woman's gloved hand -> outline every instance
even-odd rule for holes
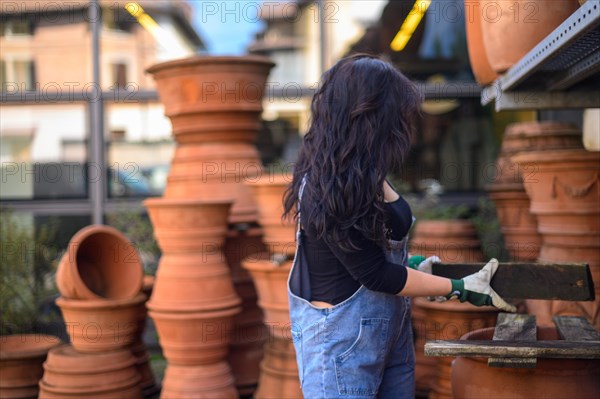
[[[441,259],[437,256],[433,256],[426,258],[421,255],[414,255],[409,258],[408,266],[414,269],[428,274],[432,274],[432,267],[433,263],[441,263]],[[429,296],[426,298],[430,301],[444,302],[448,299],[443,296]]]
[[[507,303],[490,287],[490,282],[498,267],[498,261],[492,258],[480,271],[465,277],[459,280],[451,279],[452,291],[447,297],[448,299],[455,296],[462,302],[468,302],[474,305],[479,306],[492,305],[502,310],[509,312],[516,312],[516,307]]]

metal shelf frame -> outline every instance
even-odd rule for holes
[[[600,106],[600,19],[600,0],[589,0],[496,81],[482,90],[481,101],[483,106],[495,101],[496,110],[575,108],[596,108]]]

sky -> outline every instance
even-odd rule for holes
[[[188,0],[194,9],[193,24],[206,44],[209,54],[216,55],[236,55],[245,54],[247,46],[253,42],[255,34],[264,29],[264,23],[258,19],[257,14],[262,0],[222,0],[218,1],[208,0]]]

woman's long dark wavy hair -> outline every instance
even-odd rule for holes
[[[284,196],[284,217],[290,217],[296,204],[303,175],[307,175],[307,181],[303,194],[303,200],[312,202],[312,213],[302,212],[302,226],[314,226],[317,236],[348,251],[360,249],[351,237],[356,231],[384,246],[386,241],[384,226],[386,219],[383,197],[383,183],[387,173],[399,171],[411,144],[416,118],[419,114],[421,97],[415,85],[390,63],[369,55],[357,54],[343,59],[323,74],[320,87],[313,97],[311,107],[312,119],[294,168],[293,179]],[[297,212],[292,216],[297,220]]]

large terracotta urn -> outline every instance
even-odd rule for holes
[[[10,399],[29,399],[38,397],[38,383],[42,377],[43,373],[42,365],[46,358],[49,351],[53,348],[61,345],[61,340],[54,336],[41,334],[14,334],[16,335],[0,336],[0,397]]]
[[[234,199],[229,223],[256,222],[256,208],[251,195],[243,182],[262,173],[262,166],[254,144],[261,125],[262,101],[266,80],[270,70],[274,65],[268,58],[257,56],[230,57],[195,56],[188,58],[157,64],[147,70],[154,78],[161,101],[165,107],[165,115],[170,118],[177,147],[172,161],[164,196],[168,198],[198,198],[215,200]]]
[[[148,303],[149,315],[154,321],[168,366],[175,365],[181,373],[187,373],[181,368],[202,366],[207,373],[215,373],[226,364],[232,385],[222,385],[219,393],[214,393],[215,386],[208,384],[206,394],[236,397],[230,392],[236,392],[229,367],[225,362],[231,337],[234,316],[239,313],[241,300],[236,294],[228,267],[222,249],[227,231],[227,221],[232,201],[157,198],[144,201],[154,228],[154,233],[162,253],[151,298]],[[189,396],[179,396],[183,399],[197,397],[204,392],[196,381],[193,389],[178,388],[180,393],[188,392]],[[179,373],[167,372],[163,384],[165,388],[161,397],[168,398],[164,392],[170,392],[177,383],[168,380]]]
[[[92,398],[96,399],[121,398],[142,399],[142,392],[140,382],[140,376],[136,368],[136,360],[129,349],[116,350],[97,353],[83,353],[76,351],[72,345],[63,345],[50,351],[44,366],[44,373],[43,378],[40,382],[40,398]]]
[[[525,0],[505,1],[481,0],[481,27],[485,51],[490,64],[497,73],[503,73],[518,61],[573,13],[579,8],[578,0],[547,1],[543,0]]]
[[[472,222],[468,220],[424,220],[417,221],[410,244],[411,253],[427,256],[431,256],[436,255],[446,263],[467,262],[481,262],[484,260],[481,250],[481,245],[474,226]]]
[[[580,262],[589,264],[595,287],[596,300],[588,302],[575,302],[553,301],[552,306],[552,315],[577,315],[586,317],[596,328],[600,328],[600,153],[587,151],[582,149],[565,150],[543,151],[519,154],[511,158],[523,169],[535,170],[534,174],[522,180],[531,202],[531,211],[538,219],[538,229],[542,236],[543,242],[539,258],[540,262],[576,263]]]
[[[488,60],[484,45],[481,26],[483,17],[480,0],[465,0],[465,20],[466,26],[467,44],[471,68],[477,82],[483,86],[491,83],[499,76],[491,66]]]
[[[64,298],[71,299],[130,299],[136,296],[142,288],[143,274],[142,264],[135,246],[127,237],[113,227],[101,225],[91,225],[80,230],[71,238],[68,247],[59,264],[56,276],[57,287]]]
[[[574,359],[552,359],[538,358],[536,368],[500,368],[488,366],[487,358],[457,357],[452,364],[452,391],[454,399],[474,399],[487,398],[510,399],[548,398],[559,399],[586,398],[597,398],[600,391],[600,360]],[[494,327],[489,327],[466,333],[460,340],[491,340],[494,334]],[[555,327],[538,327],[537,336],[537,341],[560,340]]]

